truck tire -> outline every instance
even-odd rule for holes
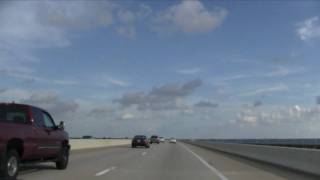
[[[69,148],[65,147],[62,147],[60,151],[60,153],[58,157],[58,160],[56,162],[56,168],[60,170],[62,170],[66,169],[68,164],[69,158]]]
[[[20,158],[20,157],[16,150],[9,150],[5,156],[3,168],[0,173],[0,177],[6,180],[15,180],[18,175],[19,170]]]

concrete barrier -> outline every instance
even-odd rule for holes
[[[320,176],[320,150],[312,149],[295,148],[283,147],[272,146],[256,145],[238,144],[232,143],[215,143],[208,141],[184,141],[187,143],[200,146],[211,149],[229,153],[241,156],[248,158],[257,160],[281,166],[295,170],[315,175]]]
[[[128,145],[131,143],[131,140],[127,139],[70,139],[71,150],[76,150],[94,148],[109,147],[113,146]]]

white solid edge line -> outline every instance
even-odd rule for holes
[[[115,169],[116,169],[116,167],[112,167],[107,169],[106,169],[102,171],[95,174],[95,176],[101,176]]]
[[[193,155],[201,162],[212,171],[222,180],[230,180],[225,176],[221,173],[221,172],[211,165],[207,163],[204,159],[195,153],[190,149],[184,145],[180,143],[179,144],[190,153]]]

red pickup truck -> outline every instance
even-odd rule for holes
[[[49,113],[42,109],[27,105],[11,103],[8,104],[4,103],[0,103],[0,178],[11,180],[16,179],[19,171],[19,164],[26,162],[49,161],[55,162],[58,169],[65,169],[68,163],[70,146],[69,143],[68,133],[64,131],[64,126],[62,121],[59,126],[55,125],[54,121]]]

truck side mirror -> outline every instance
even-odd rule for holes
[[[59,129],[63,130],[65,128],[64,121],[60,121],[59,125],[58,126]]]

